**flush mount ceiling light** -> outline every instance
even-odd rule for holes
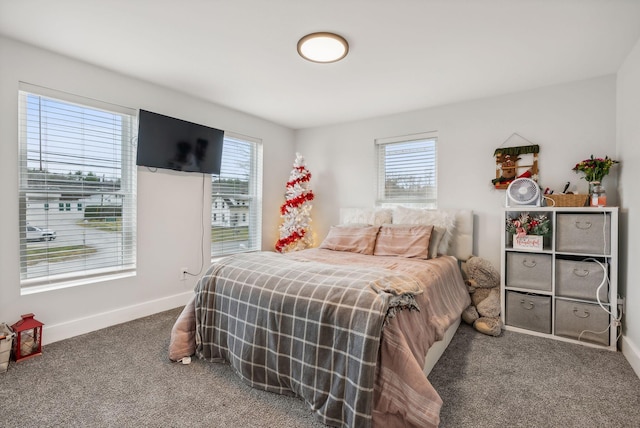
[[[342,37],[336,34],[327,32],[319,32],[305,35],[298,41],[297,48],[298,52],[303,58],[313,62],[322,63],[329,63],[338,61],[342,59],[347,55],[349,48],[347,41]]]

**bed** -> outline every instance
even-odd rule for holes
[[[212,362],[228,362],[243,381],[254,387],[281,394],[296,395],[304,399],[319,421],[337,427],[401,426],[425,427],[438,426],[442,401],[426,376],[448,344],[470,299],[459,266],[472,252],[473,218],[471,211],[429,211],[399,207],[394,210],[372,210],[369,217],[360,218],[362,211],[341,213],[341,225],[332,228],[320,247],[286,254],[263,252],[233,255],[214,263],[198,283],[193,297],[183,310],[172,330],[169,355],[174,362],[191,355]]]

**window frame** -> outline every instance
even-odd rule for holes
[[[262,244],[262,194],[263,148],[261,140],[236,133],[225,131],[221,171],[221,175],[212,175],[211,202],[211,258],[214,259],[228,255],[244,252],[260,251]],[[239,223],[240,213],[234,211],[234,207],[225,202],[218,202],[220,198],[225,199],[239,200],[239,204],[235,208],[243,210],[247,207],[247,212],[242,214],[247,217],[247,246],[235,248],[233,242],[238,242],[232,238],[224,239],[220,242],[214,242],[214,236],[218,237],[213,231],[214,226],[219,222],[223,228],[228,219],[230,229],[243,226],[232,225],[235,218]],[[230,163],[242,161],[247,163],[247,175],[248,185],[247,193],[216,193],[216,180],[221,176],[225,178],[234,178],[233,174],[229,174],[229,169],[233,168]],[[234,157],[225,157],[225,146],[229,144],[247,144],[249,148],[249,159],[241,159]],[[229,162],[229,165],[225,165],[225,161]],[[218,251],[216,246],[220,247]]]
[[[19,187],[18,194],[20,241],[20,288],[23,295],[54,289],[104,281],[109,279],[135,275],[136,265],[136,246],[137,172],[134,141],[137,133],[137,110],[44,87],[20,82],[18,90],[19,109],[18,120]],[[62,113],[65,107],[76,109],[83,115],[98,112],[120,120],[113,133],[114,141],[120,141],[120,146],[110,160],[112,168],[118,170],[119,174],[113,177],[113,186],[109,191],[103,188],[90,195],[110,195],[119,202],[121,215],[119,228],[108,250],[118,252],[111,260],[92,266],[86,262],[88,253],[76,257],[76,266],[51,266],[56,256],[47,247],[44,274],[29,273],[28,263],[26,226],[34,217],[48,227],[51,216],[72,214],[86,209],[87,205],[84,200],[78,209],[73,211],[71,202],[59,200],[57,212],[50,208],[55,205],[56,194],[60,198],[61,190],[47,184],[50,175],[70,173],[72,167],[98,168],[98,161],[89,159],[93,156],[77,151],[86,149],[82,136],[91,126],[88,121],[69,134],[66,145],[74,160],[68,171],[60,168],[61,161],[53,161],[51,149],[41,145],[43,138],[53,139],[52,134],[48,134],[41,111],[37,113],[36,129],[39,134],[35,140],[41,146],[36,152],[38,156],[45,155],[45,162],[51,162],[45,168],[45,186],[29,182],[31,165],[28,153],[33,153],[32,132],[26,129],[34,123],[28,110],[32,97],[39,97],[40,101],[53,105],[52,112]],[[31,207],[29,202],[35,193],[42,194],[46,201],[41,215],[36,207]],[[57,223],[70,225],[74,219],[58,219]],[[119,147],[112,143],[101,142],[98,147]],[[77,186],[69,184],[68,192],[78,192]],[[66,239],[80,239],[77,232]]]
[[[399,205],[420,208],[436,209],[438,204],[437,192],[438,186],[438,136],[436,131],[427,132],[408,135],[375,139],[376,155],[376,206],[385,207],[393,207]],[[432,157],[431,163],[426,165],[426,169],[424,173],[419,175],[418,179],[432,183],[425,186],[425,193],[421,196],[389,197],[386,187],[387,175],[387,158],[385,150],[388,147],[399,147],[409,144],[418,144],[424,142],[426,146],[420,149],[427,151],[424,156],[426,161]],[[407,169],[408,173],[413,171]]]

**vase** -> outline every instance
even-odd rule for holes
[[[597,207],[602,207],[606,206],[606,193],[600,181],[589,182],[589,197],[590,205]]]

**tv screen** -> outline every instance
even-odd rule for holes
[[[224,131],[140,109],[139,118],[137,157],[137,165],[190,172],[196,172],[210,174],[220,174],[220,169],[223,145]]]

